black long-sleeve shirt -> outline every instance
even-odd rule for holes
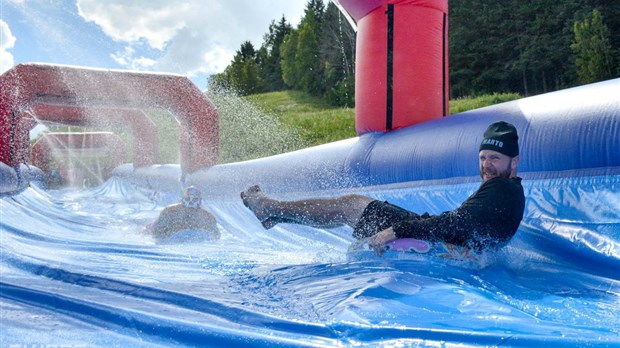
[[[521,178],[493,178],[483,183],[476,192],[463,202],[461,206],[452,211],[446,212],[433,216],[426,214],[395,223],[392,227],[397,238],[415,238],[430,241],[442,241],[457,245],[466,246],[476,249],[480,249],[503,244],[510,240],[517,230],[523,216],[525,201]]]

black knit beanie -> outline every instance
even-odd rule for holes
[[[503,121],[499,121],[490,125],[484,133],[484,138],[481,143],[480,150],[492,150],[501,153],[510,157],[516,157],[519,153],[517,129],[511,124]]]

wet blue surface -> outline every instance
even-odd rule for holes
[[[348,252],[352,239],[348,228],[323,230],[283,223],[266,232],[236,196],[207,197],[206,206],[217,216],[223,238],[218,241],[199,240],[191,232],[160,245],[142,231],[145,225],[155,219],[163,207],[180,199],[176,194],[141,188],[116,177],[94,189],[45,191],[34,186],[17,195],[0,198],[1,279],[0,283],[1,345],[152,346],[411,346],[423,345],[510,346],[619,346],[620,340],[620,175],[524,180],[527,202],[523,223],[513,240],[499,251],[476,255],[476,261],[388,251],[381,259],[369,251]],[[439,185],[357,188],[359,192],[390,201],[413,210],[435,213],[451,209],[477,188],[478,182],[449,185]]]

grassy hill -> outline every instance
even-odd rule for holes
[[[339,108],[328,105],[322,99],[310,96],[302,91],[281,91],[248,96],[244,98],[265,113],[275,116],[284,126],[296,129],[302,142],[310,146],[323,144],[356,136],[355,127],[355,113],[353,108]]]
[[[221,163],[225,163],[253,159],[288,152],[357,136],[355,129],[355,113],[353,108],[341,108],[330,106],[320,99],[299,91],[280,91],[240,97],[225,93],[210,93],[209,97],[218,108],[220,119],[220,144]],[[450,114],[457,113],[520,98],[519,94],[495,94],[450,101]]]
[[[356,136],[355,129],[355,112],[353,108],[339,108],[328,105],[319,98],[312,97],[300,91],[283,91],[251,95],[244,98],[263,111],[276,117],[285,125],[289,127],[298,128],[302,139],[309,144],[317,145]],[[505,94],[494,93],[494,94],[471,98],[463,98],[450,101],[450,114],[454,114],[520,98],[517,93]]]

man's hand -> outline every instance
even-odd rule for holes
[[[374,249],[376,256],[380,256],[384,253],[385,249],[385,244],[390,242],[396,239],[396,235],[391,227],[377,233],[371,237],[369,244],[368,244],[370,248]]]

